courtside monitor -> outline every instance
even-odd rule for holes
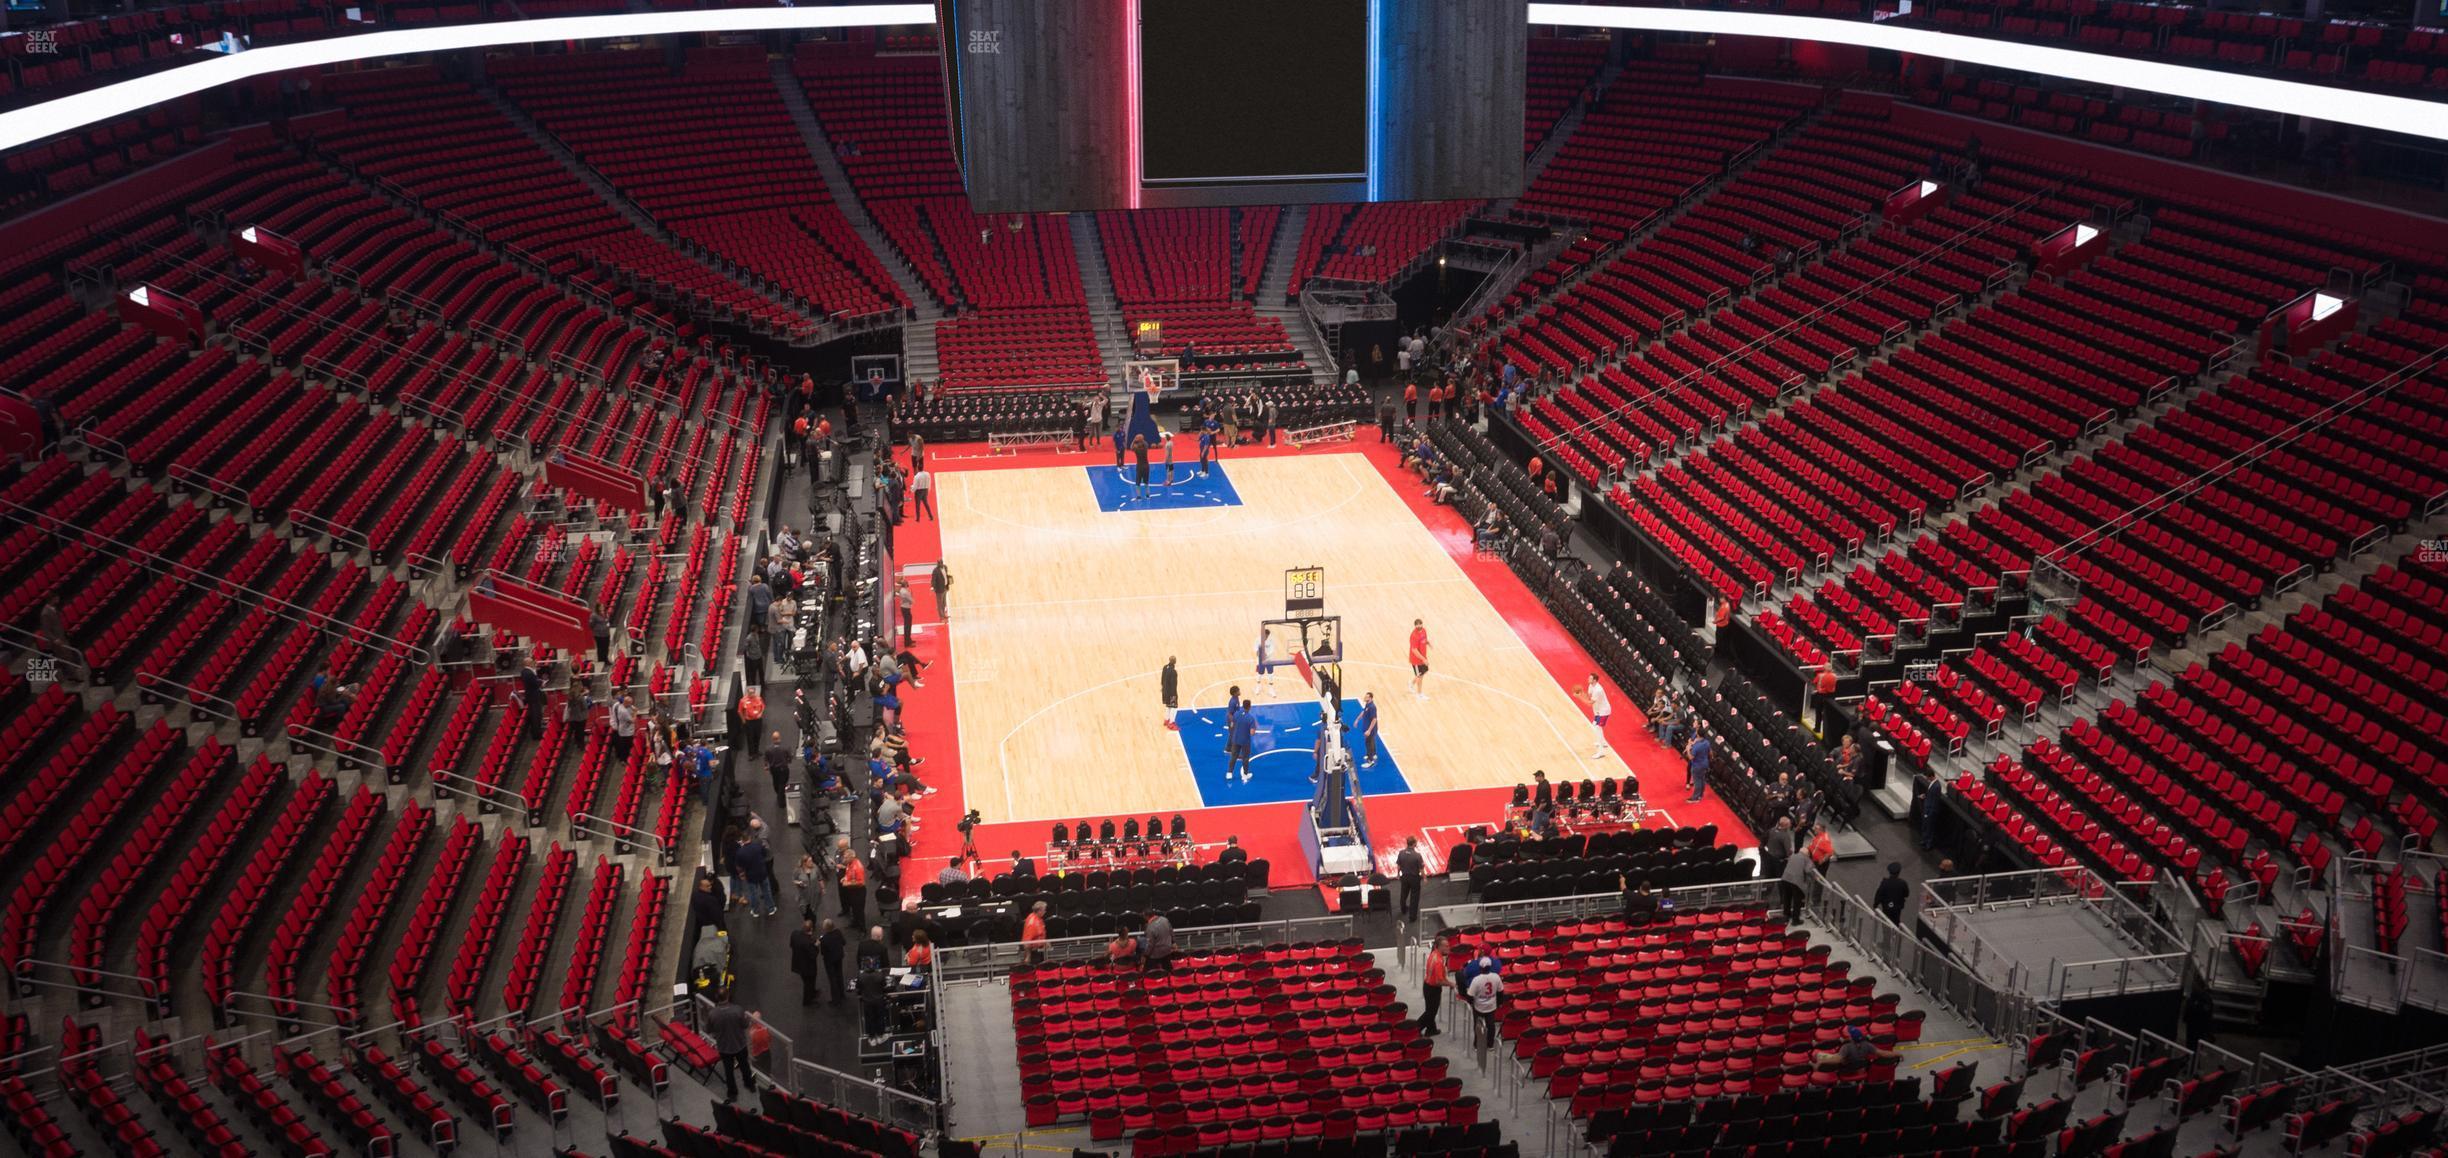
[[[1526,2],[1519,0],[941,0],[952,140],[974,208],[995,213],[1341,201],[1487,199],[1519,194],[1527,43]]]

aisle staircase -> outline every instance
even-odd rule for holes
[[[1119,389],[1132,349],[1093,213],[1076,212],[1066,215],[1087,306],[1109,389]]]
[[[1313,381],[1331,381],[1340,374],[1333,352],[1296,303],[1287,301],[1289,282],[1297,260],[1310,209],[1307,205],[1284,206],[1263,270],[1254,305],[1255,313],[1278,320],[1311,369]]]
[[[866,210],[785,57],[775,56],[768,61],[773,81],[832,198],[853,229],[875,255],[913,309],[912,318],[902,326],[903,377],[909,381],[931,380],[940,374],[934,325],[950,312],[927,288],[898,248],[889,241]]]

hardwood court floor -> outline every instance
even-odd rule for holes
[[[959,582],[951,601],[947,647],[954,677],[964,801],[991,823],[1192,809],[1203,805],[1178,736],[1163,727],[1157,675],[1168,654],[1178,657],[1183,708],[1216,708],[1232,684],[1253,688],[1253,645],[1260,620],[1282,617],[1283,570],[1308,563],[1325,566],[1327,611],[1344,616],[1346,696],[1375,691],[1383,714],[1381,731],[1413,792],[1514,784],[1541,767],[1557,778],[1624,776],[1629,770],[1613,752],[1593,760],[1589,720],[1370,462],[1357,452],[1226,460],[1243,505],[1223,509],[1103,513],[1079,465],[938,473],[943,556]],[[1404,646],[1413,618],[1425,619],[1432,643],[1429,703],[1410,696]],[[1288,666],[1276,674],[1277,703],[1308,695]]]

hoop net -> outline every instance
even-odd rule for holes
[[[1133,360],[1125,365],[1126,383],[1129,389],[1144,394],[1151,409],[1159,402],[1163,393],[1179,383],[1180,365],[1178,359],[1153,359],[1149,360]]]

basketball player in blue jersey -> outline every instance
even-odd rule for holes
[[[1228,780],[1237,768],[1244,784],[1252,779],[1249,767],[1254,739],[1254,717],[1246,703],[1231,712],[1228,722],[1227,739],[1228,766],[1225,772]]]
[[[1378,755],[1379,712],[1373,698],[1373,692],[1364,692],[1362,703],[1352,722],[1352,729],[1358,733],[1362,757],[1362,767],[1373,767]]]
[[[1220,436],[1220,425],[1211,412],[1204,420],[1199,431],[1199,442],[1198,477],[1205,478],[1216,458],[1217,441]]]
[[[1239,685],[1233,685],[1228,688],[1228,700],[1225,707],[1223,719],[1227,732],[1225,750],[1229,759],[1232,749],[1230,734],[1231,725],[1242,704]]]

